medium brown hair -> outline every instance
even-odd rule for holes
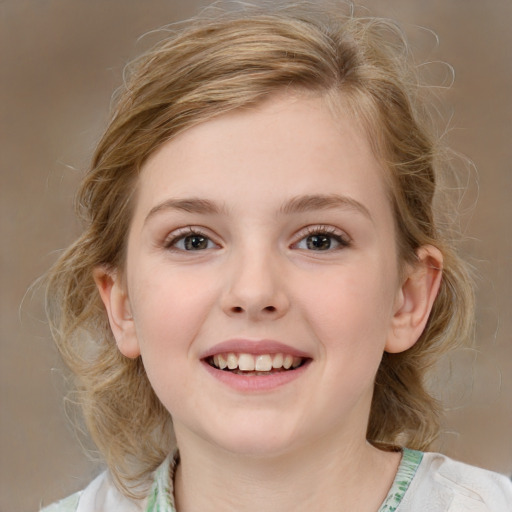
[[[106,131],[97,148],[77,196],[78,210],[85,224],[82,236],[62,255],[48,276],[47,305],[52,331],[63,358],[76,377],[77,397],[90,433],[123,492],[133,495],[134,486],[143,481],[173,448],[172,419],[153,392],[141,359],[130,360],[119,353],[93,278],[93,269],[100,266],[122,270],[137,181],[144,162],[155,150],[184,130],[221,114],[257,103],[288,88],[344,98],[343,102],[364,127],[380,161],[384,162],[397,229],[397,242],[401,262],[414,262],[418,248],[429,243],[441,250],[444,259],[442,284],[427,325],[418,342],[404,353],[384,355],[377,375],[367,434],[368,441],[378,445],[402,443],[417,449],[425,449],[438,433],[438,405],[425,388],[424,375],[443,351],[469,336],[472,319],[472,290],[466,268],[452,247],[451,237],[435,211],[435,192],[440,173],[445,168],[438,139],[434,134],[413,68],[406,64],[408,48],[399,29],[391,22],[373,18],[361,18],[331,9],[322,11],[302,4],[286,8],[247,10],[196,19],[170,29],[164,40],[132,64]]]

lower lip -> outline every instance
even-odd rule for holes
[[[246,376],[222,370],[217,369],[213,367],[205,361],[201,361],[210,375],[224,384],[238,391],[248,392],[269,391],[283,386],[293,381],[303,375],[310,363],[310,361],[293,370],[278,372],[267,375],[248,375]]]

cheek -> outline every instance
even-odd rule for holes
[[[164,276],[160,272],[160,280],[153,277],[143,278],[138,282],[144,283],[141,288],[135,287],[133,312],[141,355],[148,378],[156,394],[172,415],[181,410],[185,400],[193,400],[191,375],[197,362],[195,356],[197,349],[194,344],[201,326],[211,306],[211,291],[197,282],[178,275]]]
[[[131,294],[132,308],[136,326],[137,336],[141,349],[143,359],[153,358],[157,360],[173,353],[182,358],[188,356],[188,350],[214,301],[215,293],[213,284],[192,274],[185,272],[159,272],[139,274],[139,278],[133,284]]]
[[[374,262],[367,263],[333,272],[323,280],[324,286],[309,286],[309,293],[305,294],[306,299],[303,303],[303,307],[313,329],[330,350],[343,351],[354,349],[361,353],[367,346],[371,351],[375,345],[383,347],[391,324],[396,282],[395,273]]]

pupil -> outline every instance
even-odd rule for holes
[[[330,248],[331,244],[331,240],[329,236],[323,235],[313,235],[307,238],[307,245],[308,249],[317,250],[325,250]]]
[[[196,235],[194,236],[189,236],[185,238],[185,247],[187,250],[191,250],[206,249],[208,241],[206,237]]]

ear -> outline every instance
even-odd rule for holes
[[[117,345],[121,353],[127,357],[134,359],[140,355],[140,349],[136,334],[134,321],[126,288],[122,279],[116,271],[111,271],[101,267],[96,267],[93,272],[93,276],[106,310],[108,316],[111,329],[116,340]]]
[[[433,305],[441,284],[443,259],[442,253],[435,246],[427,245],[421,247],[417,252],[417,262],[410,266],[404,281],[397,295],[391,328],[385,348],[385,352],[394,353],[402,352],[412,347],[420,337],[426,325]]]

